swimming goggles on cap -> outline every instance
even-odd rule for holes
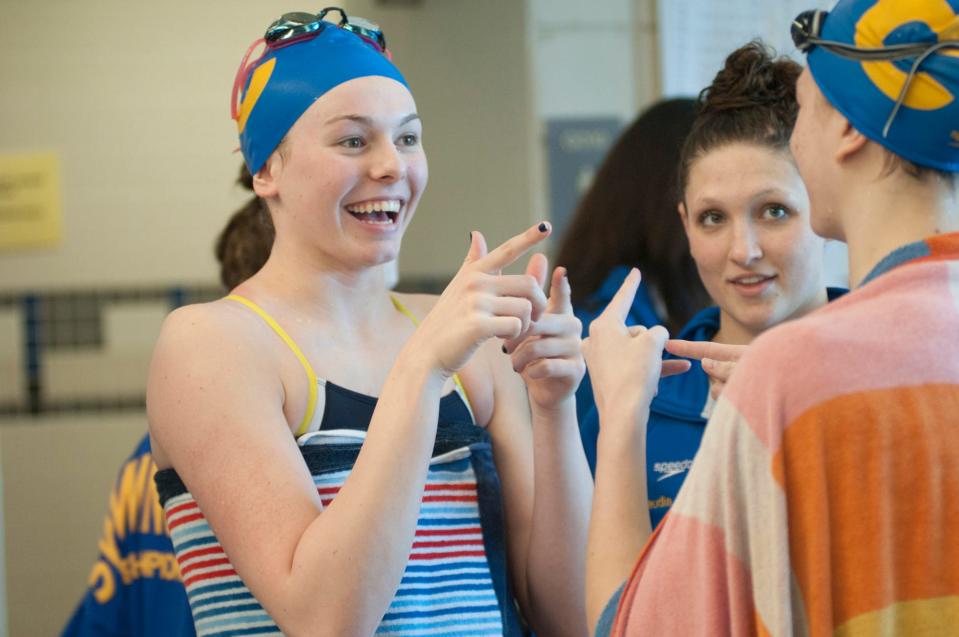
[[[356,34],[373,46],[382,53],[388,56],[385,37],[379,26],[362,18],[355,17],[349,18],[344,10],[338,7],[326,7],[316,14],[301,12],[286,13],[268,27],[263,38],[268,48],[278,48],[316,35],[332,23],[323,19],[329,13],[334,11],[340,13],[340,19],[336,26]]]
[[[894,106],[883,127],[882,136],[886,138],[893,121],[904,102],[910,86],[922,63],[932,55],[943,50],[959,50],[959,39],[950,39],[933,42],[914,42],[886,45],[879,47],[861,47],[840,41],[821,39],[821,33],[828,11],[822,10],[808,10],[798,15],[793,21],[791,27],[792,39],[799,52],[808,53],[817,46],[842,57],[865,62],[882,61],[894,61],[915,58],[899,93]]]
[[[231,100],[231,116],[235,121],[238,117],[239,107],[238,98],[252,70],[269,51],[274,50],[315,37],[329,27],[337,27],[354,34],[385,56],[388,60],[392,60],[392,56],[386,45],[386,39],[379,25],[355,16],[349,17],[343,9],[338,7],[326,7],[316,14],[301,12],[286,13],[269,25],[263,37],[253,42],[245,54],[235,77]],[[336,11],[340,14],[340,20],[335,24],[324,19],[328,13]],[[266,45],[261,54],[251,61],[250,57],[261,44]]]

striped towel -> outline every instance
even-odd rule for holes
[[[803,319],[782,325],[761,336],[742,361],[719,401],[689,475],[671,511],[651,539],[623,591],[612,630],[612,635],[677,635],[836,636],[909,635],[936,637],[959,636],[959,233],[904,246],[879,264],[863,286]]]
[[[483,475],[493,466],[488,440],[479,439],[486,434],[476,426],[458,427],[475,442],[437,454],[431,461],[412,549],[399,589],[376,631],[376,635],[467,636],[522,634],[506,578],[505,557],[498,486],[495,475]],[[170,486],[175,476],[170,470],[158,479],[168,523],[199,636],[254,635],[282,634],[239,577],[195,502],[182,484]],[[348,475],[364,431],[317,433],[301,447],[324,506],[332,502]],[[447,449],[458,436],[438,436]]]

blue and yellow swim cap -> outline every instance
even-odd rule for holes
[[[840,0],[832,11],[802,14],[793,24],[793,37],[800,49],[808,52],[808,64],[813,77],[829,102],[846,117],[857,130],[896,154],[919,165],[959,173],[959,0]]]
[[[381,76],[393,79],[408,87],[406,80],[389,58],[366,38],[333,23],[317,21],[309,34],[289,43],[267,44],[263,56],[249,65],[244,60],[238,72],[232,106],[239,133],[240,145],[246,164],[253,175],[259,170],[292,126],[316,99],[340,84],[359,77]],[[242,84],[239,103],[236,94]],[[251,51],[262,41],[257,40]],[[345,15],[340,26],[346,23]]]

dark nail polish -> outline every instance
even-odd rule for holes
[[[470,246],[472,242],[472,232],[471,230],[468,234],[468,239]]]
[[[504,344],[502,347],[502,350],[504,354],[508,354],[508,351],[506,346]]]
[[[539,231],[545,233],[548,229],[548,227],[546,223],[540,223],[538,227]]]

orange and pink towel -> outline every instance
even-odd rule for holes
[[[876,267],[881,273],[863,286],[805,318],[779,327],[760,337],[743,360],[718,403],[690,473],[670,513],[649,542],[625,587],[612,632],[615,636],[656,635],[768,635],[772,636],[959,635],[959,234],[949,234],[905,247]]]

